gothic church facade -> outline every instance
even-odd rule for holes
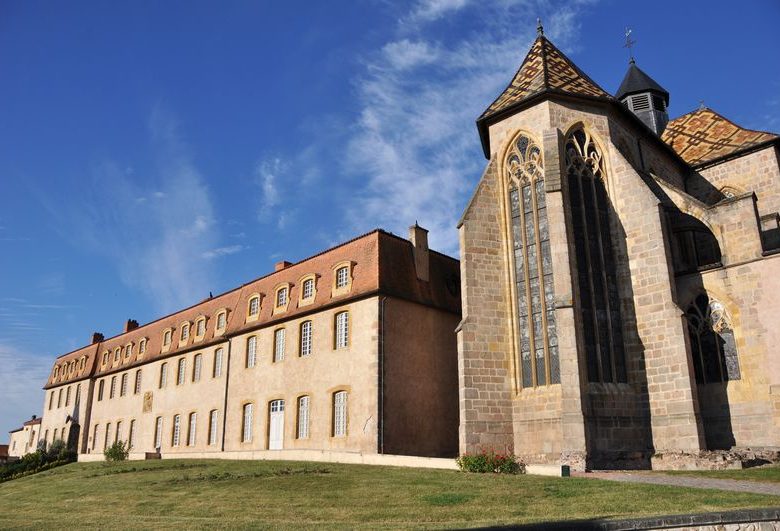
[[[734,448],[775,448],[780,447],[780,253],[780,170],[777,135],[741,128],[706,107],[668,121],[669,94],[632,62],[618,93],[613,97],[587,76],[540,32],[512,82],[476,122],[488,164],[460,222],[463,319],[458,329],[461,453],[490,448],[522,455],[527,462],[566,463],[576,469],[595,467],[674,466],[675,458],[700,456],[703,450]]]

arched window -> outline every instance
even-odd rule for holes
[[[567,137],[565,147],[565,158],[572,226],[577,267],[576,275],[579,286],[579,310],[587,361],[588,377],[589,382],[626,382],[621,316],[615,263],[611,237],[609,214],[610,206],[604,182],[604,163],[602,155],[589,133],[582,129],[577,129]]]
[[[700,294],[687,309],[686,313],[695,375],[697,383],[702,384],[724,382],[730,380],[739,380],[741,375],[732,324],[723,304],[716,300],[711,299],[705,294]]]
[[[721,251],[717,240],[708,227],[701,221],[690,215],[677,210],[668,210],[667,214],[672,234],[672,253],[674,269],[677,274],[682,274],[709,269],[721,265]]]
[[[514,264],[519,364],[519,381],[524,388],[560,383],[559,359],[554,307],[553,279],[541,151],[536,143],[527,136],[520,134],[513,142],[507,155],[506,164],[510,230],[512,242],[512,253]]]

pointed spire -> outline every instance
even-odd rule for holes
[[[537,18],[537,28],[536,26],[537,32],[537,38],[539,37],[543,37],[544,35],[544,29],[542,23],[541,18]]]

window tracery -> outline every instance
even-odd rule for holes
[[[513,142],[507,155],[506,167],[508,186],[510,227],[515,278],[519,368],[519,384],[524,388],[560,383],[560,374],[557,335],[554,308],[554,294],[551,257],[541,150],[533,140],[524,134],[520,134]]]
[[[695,376],[697,383],[702,384],[725,382],[729,380],[739,380],[741,376],[736,346],[731,319],[722,303],[702,293],[691,303],[686,312]]]

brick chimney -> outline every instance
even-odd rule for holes
[[[288,261],[280,261],[275,264],[275,272],[282,270],[292,265],[292,263]]]
[[[95,344],[104,340],[104,335],[101,333],[97,332],[93,332],[91,340],[91,344]]]
[[[133,319],[128,319],[125,324],[124,327],[124,333],[126,333],[137,328],[138,328],[139,325],[137,321]]]
[[[428,230],[421,227],[415,222],[413,226],[409,227],[409,239],[413,246],[413,253],[417,278],[420,280],[429,282],[429,260],[428,237]]]

